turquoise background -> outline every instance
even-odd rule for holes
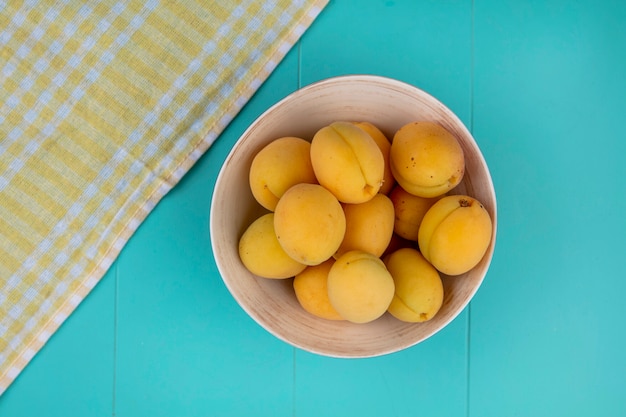
[[[44,416],[356,416],[626,416],[626,278],[626,185],[626,133],[626,3],[621,1],[437,1],[333,1],[202,159],[161,202],[129,242],[107,274],[0,399],[1,417]],[[498,198],[498,239],[492,265],[480,290],[468,308],[438,335],[406,351],[372,359],[340,360],[311,355],[281,342],[254,323],[235,302],[222,283],[211,255],[208,223],[212,188],[222,162],[238,137],[261,112],[297,88],[327,77],[357,73],[379,74],[409,82],[434,95],[455,111],[472,131],[490,167]]]

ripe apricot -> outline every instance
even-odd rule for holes
[[[368,133],[374,140],[383,154],[384,164],[384,168],[382,184],[378,192],[380,193],[388,195],[394,186],[396,182],[391,171],[389,163],[389,157],[391,142],[380,129],[370,122],[361,121],[354,124]]]
[[[333,193],[340,202],[356,204],[367,201],[378,193],[383,181],[384,161],[382,153],[373,138],[363,130],[348,122],[334,122],[316,132],[311,143],[311,161],[315,175],[319,183]]]
[[[299,183],[317,183],[310,159],[310,142],[297,137],[282,137],[272,141],[260,150],[255,156],[252,162],[249,173],[249,182],[252,193],[257,202],[267,209],[273,211],[279,199],[290,187]]]
[[[417,246],[415,241],[408,240],[400,236],[394,232],[391,237],[390,242],[388,246],[385,250],[381,257],[383,259],[388,255],[402,248],[409,247],[413,248]]]
[[[240,239],[239,244],[239,252],[240,258],[245,267],[252,273],[261,277],[279,279],[290,278],[301,272],[307,266],[292,259],[282,248],[279,243],[274,230],[274,213],[269,213],[260,217],[250,224]]]
[[[285,192],[276,205],[274,220],[275,231],[280,244],[287,254],[297,261],[306,265],[317,265],[330,258],[338,249],[343,239],[346,228],[345,216],[341,205],[334,195],[320,185],[301,183],[292,187]]]
[[[463,150],[455,136],[437,123],[423,121],[406,124],[399,129],[394,136],[390,150],[390,166],[395,179],[405,190],[412,194],[423,197],[436,197],[444,194],[459,184],[464,175],[465,165]]]
[[[316,266],[308,266],[301,272],[295,276],[293,283],[294,290],[298,301],[305,311],[318,317],[329,320],[344,320],[331,304],[328,297],[328,285],[327,287],[328,274],[335,261],[333,257],[330,259]]]
[[[394,228],[394,232],[402,238],[416,242],[418,238],[418,231],[423,217],[429,208],[437,201],[439,197],[430,198],[417,196],[410,193],[403,189],[400,185],[396,185],[390,194],[390,198],[393,204],[395,216]]]
[[[400,320],[410,322],[423,322],[432,319],[442,306],[444,293],[442,281],[438,272],[418,251],[412,248],[403,248],[392,253],[385,258],[385,264],[394,280],[395,292],[393,299],[388,309],[389,313]]]
[[[354,323],[365,323],[373,321],[383,315],[389,306],[394,294],[394,284],[393,279],[381,259],[366,252],[355,250],[346,253],[339,257],[330,269],[328,276],[328,294],[331,304],[344,319]]]
[[[423,256],[438,270],[448,275],[459,275],[468,271],[478,264],[486,252],[491,241],[492,229],[492,222],[488,212],[479,201],[472,197],[464,195],[450,195],[442,198],[433,205],[424,216],[418,234],[418,245]]]
[[[344,204],[343,208],[346,219],[346,231],[342,243],[334,256],[337,258],[347,251],[354,250],[361,250],[380,257],[388,246],[393,233],[394,223],[394,208],[390,198],[383,194],[377,194],[370,200],[366,202],[357,204]]]

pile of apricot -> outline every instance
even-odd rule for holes
[[[335,122],[318,130],[310,141],[296,137],[283,137],[273,140],[255,155],[250,168],[249,183],[254,199],[268,211],[250,224],[239,240],[239,255],[244,266],[256,276],[271,279],[293,279],[294,293],[301,306],[309,313],[328,320],[347,320],[354,323],[368,323],[388,312],[397,319],[409,322],[424,322],[434,317],[442,306],[444,294],[442,275],[460,275],[474,268],[485,255],[491,240],[493,222],[483,205],[471,196],[454,194],[455,187],[462,181],[465,170],[464,152],[456,137],[439,124],[426,121],[408,123],[396,131],[391,141],[373,124],[366,122]]]

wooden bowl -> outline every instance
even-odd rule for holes
[[[276,337],[298,348],[321,355],[336,357],[370,357],[396,352],[414,345],[432,336],[448,324],[467,306],[484,279],[493,254],[496,232],[496,197],[488,167],[473,137],[460,120],[443,104],[422,90],[399,81],[377,76],[355,75],[331,78],[310,85],[291,94],[264,112],[244,133],[234,146],[224,163],[218,176],[211,205],[210,228],[213,253],[224,283],[238,304],[260,325]],[[318,129],[336,120],[355,121],[369,121],[378,127],[391,139],[398,128],[412,121],[428,120],[437,122],[456,135],[465,153],[466,169],[463,182],[454,190],[454,194],[467,194],[481,201],[490,214],[494,225],[491,243],[482,261],[468,273],[453,277],[442,276],[445,294],[442,307],[434,318],[425,323],[405,323],[394,318],[388,313],[375,321],[365,324],[355,324],[344,321],[330,321],[314,317],[302,309],[295,296],[291,279],[277,280],[260,278],[247,271],[238,257],[238,241],[243,232],[252,221],[265,212],[253,198],[248,181],[248,174],[252,159],[260,149],[274,139],[284,136],[297,136],[310,140]]]

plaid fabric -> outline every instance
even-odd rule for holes
[[[0,395],[103,276],[140,222],[201,156],[261,84],[325,6],[327,0],[157,1],[0,0]]]

